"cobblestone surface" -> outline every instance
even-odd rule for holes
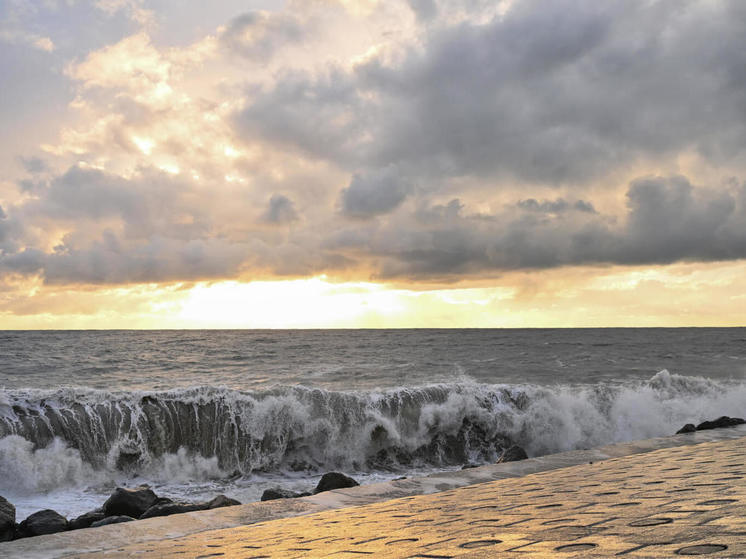
[[[78,555],[87,558],[155,557],[318,558],[387,557],[395,558],[570,557],[667,557],[698,555],[717,557],[746,557],[746,438],[665,449],[464,487],[429,495],[412,496],[388,501],[152,542],[143,542],[105,552]]]

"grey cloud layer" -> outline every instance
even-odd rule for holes
[[[445,205],[420,208],[416,215],[393,219],[361,236],[355,230],[340,231],[331,242],[331,246],[378,258],[377,274],[381,277],[434,278],[445,279],[483,273],[532,268],[536,269],[572,265],[618,264],[631,265],[746,258],[746,184],[723,190],[695,188],[683,177],[670,178],[652,177],[638,179],[631,184],[627,192],[628,213],[619,224],[617,217],[600,215],[586,202],[544,201],[520,205],[495,214],[469,213],[457,199]],[[417,226],[412,227],[412,217],[416,218]]]
[[[178,177],[143,164],[130,179],[79,165],[57,175],[44,159],[22,159],[27,174],[12,199],[0,207],[0,274],[41,274],[48,283],[119,283],[329,273],[342,270],[358,277],[413,278],[420,280],[454,280],[511,270],[599,264],[631,265],[746,258],[746,131],[746,4],[740,1],[670,0],[553,1],[517,0],[503,18],[443,19],[444,2],[410,0],[419,28],[404,44],[393,40],[354,65],[326,59],[313,68],[282,68],[241,89],[245,97],[230,118],[233,131],[256,160],[237,155],[228,180],[220,162],[202,161],[201,181],[192,181],[186,160]],[[285,44],[301,45],[314,30],[297,13],[256,13],[233,19],[219,35],[220,47],[255,63],[272,57]],[[679,176],[681,160],[697,156],[709,170],[701,175]],[[133,118],[117,93],[112,109],[145,127],[152,114]],[[618,179],[645,174],[648,167],[663,175]],[[721,184],[712,175],[741,177]],[[464,8],[495,3],[464,1]],[[222,81],[214,87],[239,92]],[[614,212],[615,197],[627,203]],[[221,145],[218,133],[205,141]],[[169,109],[178,121],[178,105]]]
[[[396,167],[390,166],[365,175],[355,174],[352,179],[350,185],[341,192],[341,209],[344,214],[353,217],[368,218],[373,216],[387,213],[399,206],[412,189],[411,185]]]
[[[51,183],[46,198],[9,209],[0,221],[0,270],[6,273],[42,274],[47,283],[119,283],[210,279],[262,272],[283,275],[303,275],[351,269],[380,278],[408,278],[420,280],[449,280],[509,270],[595,264],[658,264],[686,260],[746,259],[746,184],[732,184],[716,189],[693,187],[685,177],[644,177],[631,182],[627,191],[627,213],[623,216],[603,215],[586,200],[523,200],[494,213],[476,213],[456,199],[447,204],[407,204],[383,219],[345,219],[344,215],[295,229],[241,229],[237,224],[218,226],[199,213],[205,199],[184,195],[176,205],[163,189],[184,187],[178,180],[153,173],[131,185],[97,171],[74,169]],[[280,227],[300,219],[291,201],[283,195],[274,195],[258,220]],[[27,246],[35,230],[50,223],[73,228],[51,252]],[[160,189],[148,188],[160,180]]]
[[[743,156],[746,143],[746,70],[746,5],[739,1],[557,1],[521,0],[502,18],[483,24],[461,23],[454,26],[430,26],[423,36],[423,48],[410,48],[400,56],[378,55],[348,71],[340,68],[282,75],[274,86],[261,92],[236,118],[238,131],[248,140],[260,138],[331,160],[353,171],[396,164],[420,175],[504,177],[551,183],[587,182],[604,174],[609,168],[691,149],[718,163]]]

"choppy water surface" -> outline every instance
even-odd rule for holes
[[[515,441],[534,455],[673,433],[682,424],[722,415],[746,415],[746,329],[587,329],[583,330],[194,331],[0,332],[0,492],[18,506],[20,518],[36,509],[51,507],[71,516],[99,505],[115,484],[148,482],[164,495],[197,500],[221,491],[245,501],[257,498],[271,484],[308,490],[321,472],[341,468],[366,482],[495,460],[504,446]]]

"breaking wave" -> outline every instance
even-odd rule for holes
[[[746,384],[675,375],[663,370],[647,381],[628,385],[617,384],[536,386],[532,385],[499,385],[464,382],[373,391],[337,392],[294,386],[251,392],[215,387],[200,387],[159,392],[110,392],[80,388],[0,391],[0,469],[4,474],[2,484],[36,491],[109,480],[114,473],[146,476],[150,479],[187,480],[221,478],[267,472],[310,471],[339,468],[355,471],[392,471],[494,461],[506,446],[516,443],[535,455],[671,434],[683,424],[725,415],[743,415],[746,410]]]

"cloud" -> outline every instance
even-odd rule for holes
[[[583,200],[578,200],[571,204],[562,198],[554,200],[544,200],[538,201],[533,198],[523,200],[519,200],[516,205],[520,208],[524,210],[545,213],[560,213],[570,211],[577,211],[591,213],[597,213],[592,204]]]
[[[684,7],[674,2],[619,1],[547,2],[524,0],[513,4],[503,17],[427,27],[419,44],[384,49],[351,68],[325,67],[315,72],[281,74],[271,88],[261,90],[237,116],[237,131],[248,140],[260,139],[279,143],[348,168],[402,165],[420,176],[472,176],[554,184],[589,184],[614,168],[691,151],[723,164],[742,158],[746,139],[746,123],[740,118],[746,98],[742,71],[746,49],[746,12],[739,2],[690,2]]]
[[[19,160],[23,166],[26,171],[34,175],[38,174],[43,173],[49,170],[47,163],[41,158],[36,156],[30,157],[20,157]]]
[[[407,0],[410,6],[417,16],[418,19],[426,22],[432,20],[437,15],[438,7],[435,0]]]
[[[40,37],[33,42],[34,46],[39,49],[48,52],[53,52],[55,49],[55,45],[49,37]]]
[[[278,81],[270,90],[262,91],[255,95],[249,106],[235,115],[234,120],[238,134],[248,140],[258,138],[286,148],[292,148],[309,156],[327,159],[346,167],[365,160],[366,145],[370,143],[369,133],[375,116],[364,99],[359,96],[354,78],[341,68],[332,66],[318,74],[297,70],[283,72]]]
[[[385,278],[442,279],[465,277],[523,269],[546,269],[564,266],[616,264],[621,265],[664,264],[681,261],[708,261],[746,258],[746,184],[725,190],[694,187],[683,176],[667,177],[644,177],[631,182],[627,192],[627,212],[620,224],[618,217],[588,211],[584,201],[580,210],[565,202],[518,204],[496,214],[469,213],[460,201],[418,209],[416,216],[417,227],[411,217],[394,218],[363,235],[340,232],[330,246],[369,255],[379,261],[378,275]]]
[[[111,16],[119,12],[123,13],[134,22],[141,25],[149,25],[154,23],[154,12],[143,7],[144,3],[143,0],[94,0],[93,4],[98,9]]]
[[[279,194],[273,194],[270,199],[267,210],[262,217],[262,221],[274,224],[286,224],[298,220],[299,217],[295,209],[294,203],[290,199],[283,195]]]
[[[9,155],[20,174],[0,182],[0,275],[21,274],[54,284],[188,281],[339,273],[348,279],[401,278],[424,282],[478,280],[512,271],[593,265],[652,265],[683,261],[735,260],[746,257],[746,156],[745,8],[738,2],[615,0],[608,1],[422,2],[412,1],[357,4],[289,2],[283,10],[245,13],[191,43],[174,46],[154,29],[119,29],[106,46],[67,58],[62,38],[53,58],[66,61],[66,110],[43,145],[44,156],[23,147],[24,159]],[[143,6],[142,2],[114,0],[99,7],[121,17]]]
[[[290,44],[302,42],[312,31],[313,23],[309,21],[302,21],[292,13],[259,11],[253,11],[241,15],[231,20],[219,37],[221,42],[229,51],[249,59],[267,62],[276,51]]]
[[[367,218],[387,213],[393,210],[401,204],[412,189],[406,178],[401,176],[399,170],[392,166],[365,174],[355,174],[347,188],[343,189],[340,195],[340,204],[342,213],[350,217]]]

